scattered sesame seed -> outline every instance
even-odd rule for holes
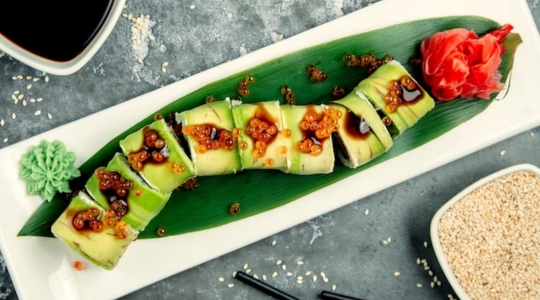
[[[431,269],[429,268],[431,267],[427,266],[423,268],[425,269],[423,270],[427,270],[426,271]]]
[[[16,119],[16,114],[14,113],[12,113],[12,119]]]
[[[434,288],[435,284],[435,282],[431,282],[430,284],[431,288]]]
[[[190,4],[190,9],[192,9],[192,10],[196,8],[196,5],[192,4],[191,6]]]
[[[303,261],[298,261],[297,264],[299,265],[303,265],[304,264]]]
[[[37,98],[37,102],[41,102],[43,99],[44,98]]]
[[[427,248],[428,247],[428,243],[426,240],[424,243],[424,247]]]
[[[278,260],[276,263],[276,265],[280,265],[282,262],[282,260]]]
[[[265,282],[267,280],[267,276],[265,275],[263,275],[262,278]]]
[[[255,279],[259,279],[258,275],[254,274],[253,276]]]
[[[276,245],[276,241],[274,239],[272,242],[272,246],[275,246]]]
[[[531,132],[529,133],[532,138],[534,136],[534,132]]]
[[[297,280],[297,282],[298,284],[302,284],[304,282],[301,280]]]
[[[223,277],[219,277],[218,279],[220,282],[224,282],[224,278]]]
[[[385,240],[383,240],[383,244],[387,245],[389,243]]]
[[[309,271],[304,274],[307,276],[308,276],[312,274],[312,273],[313,272]]]
[[[18,75],[17,78],[19,79],[23,79],[23,76],[22,75]]]
[[[282,265],[282,270],[285,271],[286,269],[286,265]]]
[[[332,291],[335,291],[337,287],[338,286],[334,285],[332,287]]]
[[[316,282],[317,280],[317,275],[313,275],[312,279],[313,277],[313,282]]]
[[[33,78],[33,82],[36,82],[40,80],[40,78],[36,77],[37,78]]]
[[[303,277],[302,276],[298,276],[297,279],[298,280],[303,280]]]
[[[389,244],[392,240],[392,239],[390,236],[387,240]]]
[[[26,77],[27,80],[31,80],[32,78],[32,76],[26,76]]]
[[[123,17],[128,18],[128,15],[124,13],[125,14],[122,14]]]
[[[417,262],[418,266],[421,262],[420,258],[417,258],[416,264]]]
[[[321,279],[326,283],[329,281],[328,278],[324,277]]]
[[[326,276],[327,275],[323,272],[320,273],[321,277],[325,278]]]
[[[437,276],[434,276],[433,279],[434,282],[437,282],[438,280]]]
[[[365,214],[366,215],[370,214],[369,213],[369,209],[366,209]]]
[[[14,95],[18,95],[20,92],[21,91],[17,90],[13,92]]]
[[[13,80],[17,80],[18,79],[17,76],[13,76],[12,79]]]
[[[272,278],[276,277],[278,274],[279,273],[275,272],[272,274]]]
[[[421,288],[422,286],[423,285],[419,283],[418,282],[417,287]]]
[[[12,93],[11,97],[13,100],[13,101],[17,102],[18,101],[17,97],[13,94]]]
[[[394,271],[394,274],[396,277],[400,275],[400,272],[396,271],[395,273]]]
[[[31,103],[35,103],[37,101],[33,98],[31,98],[30,101]]]
[[[30,90],[32,88],[32,84],[28,84],[30,85],[27,85],[27,90]]]
[[[24,94],[20,94],[18,97],[19,100],[22,100],[24,98]]]
[[[25,100],[23,100],[22,104],[23,106],[27,106],[27,101]]]
[[[40,115],[41,115],[41,111],[39,110],[38,110],[33,114],[37,116]]]
[[[427,260],[426,259],[422,259],[421,261],[425,266],[427,264]]]
[[[247,262],[243,267],[244,270],[247,270],[248,266]]]
[[[163,66],[162,69],[161,69],[163,73],[166,73],[166,70]]]
[[[4,138],[3,142],[6,143],[8,142],[8,138]]]
[[[437,281],[437,285],[440,286],[442,285],[442,282],[441,281]]]
[[[500,156],[504,156],[506,152],[506,150],[504,150],[500,152]]]
[[[236,270],[235,272],[234,270],[232,277],[235,278],[237,274]]]
[[[432,276],[433,276],[433,273],[430,269],[429,271],[429,275]]]
[[[44,82],[49,82],[49,78],[47,75],[44,80],[46,81]]]
[[[251,271],[251,269],[247,269],[246,272],[248,275]]]
[[[166,67],[170,64],[167,62],[163,62],[162,65],[162,67]]]
[[[0,121],[0,126],[4,126],[5,124],[5,122],[2,118]]]
[[[293,275],[291,272],[287,272],[286,274],[289,278],[290,277]]]
[[[234,287],[234,284],[228,284],[229,289],[230,288]]]

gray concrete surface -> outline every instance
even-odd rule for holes
[[[429,224],[433,215],[441,205],[466,186],[493,172],[518,163],[540,164],[540,129],[536,128],[384,191],[229,254],[125,296],[124,300],[161,299],[271,299],[266,296],[231,279],[231,274],[248,263],[252,274],[267,275],[269,282],[302,299],[315,299],[316,292],[336,285],[336,291],[368,299],[447,299],[447,294],[454,293],[442,274],[430,245],[424,248],[424,241],[429,241]],[[156,39],[151,43],[142,68],[131,51],[130,38],[130,21],[122,17],[110,37],[92,60],[80,71],[68,77],[49,76],[50,81],[46,84],[41,73],[6,56],[0,58],[0,119],[6,120],[6,125],[0,128],[0,148],[4,147],[174,82],[278,41],[281,35],[286,38],[362,8],[376,1],[362,0],[273,0],[251,2],[243,0],[178,0],[128,0],[126,14],[148,14],[155,23],[151,30]],[[18,299],[0,253],[0,299]],[[431,289],[429,273],[415,263],[418,258],[426,258],[443,286]],[[19,74],[41,77],[30,90],[26,89],[27,81],[13,81],[11,77]],[[28,102],[27,106],[13,104],[10,95],[15,90],[20,90]],[[540,23],[538,0],[527,0],[538,27]],[[274,263],[281,259],[296,276],[286,277]],[[301,275],[305,277],[303,285],[297,284],[295,277]],[[161,71],[161,63],[169,61],[166,74]],[[42,102],[29,103],[30,98],[43,98]],[[329,282],[322,281],[320,271],[326,274]],[[277,278],[270,278],[274,271],[281,273]],[[386,245],[381,242],[390,237],[392,241]],[[228,288],[227,283],[235,283],[234,288]],[[43,111],[40,116],[34,115],[37,110]],[[313,282],[312,275],[317,274],[317,281]],[[393,275],[395,271],[402,273],[397,277]],[[217,281],[219,277],[225,278],[224,282]],[[300,259],[305,265],[296,265]],[[314,272],[309,276],[304,275],[309,271]],[[10,117],[16,112],[16,120]]]

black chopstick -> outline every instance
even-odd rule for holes
[[[319,297],[320,299],[331,300],[365,300],[363,299],[357,298],[336,293],[324,290],[320,293],[319,292]]]
[[[260,280],[256,279],[253,277],[239,270],[234,278],[239,280],[265,293],[277,299],[284,300],[301,300],[273,287]]]

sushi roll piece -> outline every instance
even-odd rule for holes
[[[234,173],[242,169],[240,158],[238,151],[236,140],[240,134],[240,130],[235,128],[229,101],[216,101],[198,107],[191,110],[176,114],[176,120],[178,124],[182,124],[182,132],[188,143],[196,176],[222,175]]]
[[[435,106],[435,102],[423,88],[419,85],[399,62],[395,61],[391,61],[386,64],[381,66],[372,74],[358,85],[357,90],[361,97],[365,97],[385,116],[389,117],[393,124],[391,128],[396,129],[392,133],[396,138],[414,124]]]
[[[100,205],[105,209],[111,209],[119,219],[127,223],[135,230],[142,231],[155,216],[163,209],[171,194],[165,195],[149,187],[143,179],[135,172],[130,168],[129,163],[121,153],[116,154],[105,168],[98,168],[86,184],[86,189],[89,195]]]
[[[107,270],[111,270],[116,267],[120,259],[131,243],[136,239],[138,232],[132,229],[127,223],[120,221],[108,222],[112,220],[105,209],[100,206],[85,193],[81,192],[72,199],[68,207],[56,221],[51,228],[53,235],[66,245],[96,265],[102,267]]]
[[[142,178],[153,188],[164,194],[168,194],[180,186],[185,182],[195,176],[194,165],[184,151],[172,129],[162,118],[128,136],[120,142],[121,149],[128,160],[132,168],[137,171]]]
[[[331,137],[332,133],[338,131],[339,127],[339,121],[343,116],[341,111],[321,105],[309,105],[303,106],[289,105],[285,105],[281,107],[284,124],[284,134],[288,150],[287,154],[290,164],[289,173],[302,175],[317,174],[325,174],[333,172],[335,157]]]
[[[339,147],[337,153],[338,158],[342,161],[345,166],[352,168],[356,168],[368,162],[389,150],[393,144],[393,140],[385,125],[372,105],[366,100],[361,98],[353,91],[351,94],[340,100],[332,102],[329,106],[336,111],[340,111],[343,116],[338,122],[339,126],[338,131],[333,134],[333,139]]]
[[[232,111],[234,122],[236,127],[241,129],[238,139],[238,146],[243,169],[273,169],[285,171],[289,169],[287,153],[287,149],[282,131],[283,130],[282,117],[279,101],[268,101],[256,103],[233,105]]]

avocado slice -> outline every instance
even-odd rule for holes
[[[242,129],[238,139],[238,143],[242,166],[245,169],[275,169],[283,171],[288,170],[287,149],[282,133],[283,128],[281,111],[279,101],[266,101],[257,103],[233,105],[232,108],[233,119],[236,127]],[[256,154],[257,148],[261,143],[257,144],[257,140],[265,143],[260,153]],[[260,131],[260,137],[253,132],[250,132],[249,126]],[[266,129],[260,127],[264,122]],[[258,123],[250,123],[256,119]]]
[[[344,117],[339,120],[339,130],[333,136],[334,140],[340,148],[337,152],[338,158],[348,167],[353,169],[368,162],[381,154],[385,153],[386,149],[371,129],[370,125],[361,112],[349,110],[347,107],[337,104],[331,104],[330,107],[341,112]]]
[[[67,208],[52,226],[51,230],[54,236],[69,247],[96,265],[108,270],[114,269],[132,241],[136,239],[138,232],[131,229],[125,239],[120,239],[117,235],[114,227],[108,227],[104,226],[102,231],[96,232],[89,228],[77,229],[73,226],[73,220],[79,212],[86,211],[91,208],[97,209],[99,212],[98,220],[103,223],[105,214],[105,210],[95,202],[84,192],[80,192],[77,196],[73,198]]]
[[[236,143],[233,144],[233,148],[230,150],[221,147],[217,149],[207,149],[204,153],[200,153],[196,150],[198,143],[193,135],[183,134],[188,143],[192,159],[195,169],[195,174],[199,176],[222,175],[235,173],[243,168],[242,167]],[[183,127],[205,125],[210,126],[212,131],[211,140],[219,142],[221,130],[227,130],[231,135],[235,127],[231,110],[230,103],[226,101],[216,101],[203,105],[191,110],[176,114],[176,119],[179,124],[181,123]]]
[[[388,130],[375,109],[369,101],[365,98],[360,97],[355,90],[349,94],[345,97],[331,103],[336,103],[345,107],[356,115],[365,119],[371,130],[376,136],[380,142],[384,145],[386,152],[393,146],[393,141],[391,136]]]
[[[372,102],[377,109],[382,111],[387,116],[391,119],[398,132],[396,137],[400,135],[406,130],[411,127],[428,112],[434,108],[435,102],[429,95],[414,79],[400,63],[396,61],[391,61],[386,64],[381,66],[372,74],[358,85],[357,89],[357,93],[363,95]],[[402,86],[402,104],[398,106],[396,112],[388,112],[384,98],[389,93],[388,84],[394,80],[399,80],[405,76],[409,76],[417,87],[412,91],[408,91]]]
[[[162,119],[160,119],[126,137],[126,138],[120,141],[120,145],[124,154],[128,157],[131,165],[150,186],[163,194],[169,194],[185,182],[195,176],[195,172],[193,164],[180,145],[178,140],[171,127]],[[160,149],[156,147],[149,147],[147,136],[152,134],[152,132],[157,134],[157,138],[165,142],[165,146]],[[133,159],[138,159],[142,156],[147,157],[145,161],[130,161]],[[162,154],[161,161],[155,160],[154,155],[159,156],[158,152]],[[142,166],[136,167],[137,162],[141,162]],[[144,149],[146,156],[141,154]]]
[[[129,163],[121,153],[116,153],[112,160],[108,164],[104,171],[109,172],[117,172],[125,179],[133,183],[132,188],[128,189],[126,196],[120,197],[114,189],[103,191],[100,188],[100,183],[97,173],[93,174],[86,185],[86,190],[91,197],[105,209],[109,209],[112,201],[119,200],[124,201],[127,205],[127,214],[120,218],[136,230],[142,231],[155,216],[163,209],[171,194],[165,195],[149,187],[141,177],[139,176],[130,168]]]
[[[284,130],[290,130],[291,135],[285,138],[286,144],[288,150],[287,155],[290,162],[290,166],[288,172],[292,174],[306,175],[313,174],[327,174],[333,171],[335,159],[333,145],[331,138],[325,138],[321,140],[315,138],[301,128],[300,124],[304,119],[308,112],[315,113],[316,117],[316,121],[320,121],[324,116],[325,107],[322,105],[307,105],[303,106],[289,105],[285,105],[281,107]],[[297,144],[309,139],[314,140],[321,146],[322,150],[320,154],[316,155],[309,153],[304,153],[297,149]]]

